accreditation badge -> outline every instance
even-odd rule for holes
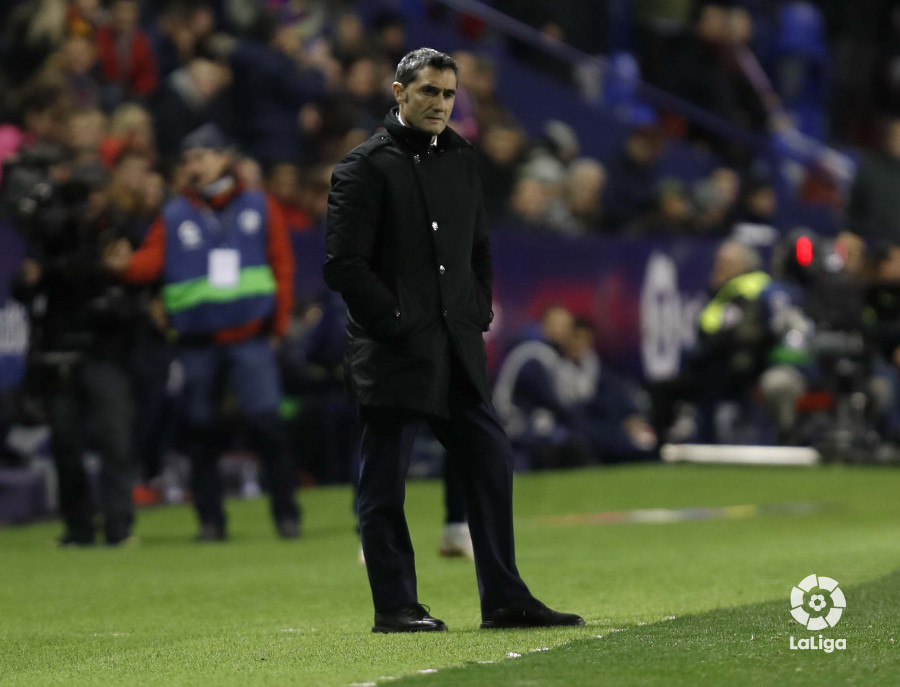
[[[208,270],[208,282],[210,286],[217,288],[235,288],[239,285],[240,273],[240,252],[234,249],[217,248],[209,251]]]

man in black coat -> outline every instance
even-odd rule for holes
[[[492,269],[478,169],[473,147],[447,126],[457,89],[458,67],[452,57],[424,47],[405,56],[399,63],[393,88],[398,107],[386,115],[385,129],[352,151],[335,167],[329,199],[324,274],[328,286],[342,295],[348,306],[346,363],[350,385],[359,404],[363,428],[358,496],[359,525],[375,609],[375,632],[443,631],[447,627],[418,603],[413,551],[404,514],[405,479],[414,438],[419,425],[426,421],[448,451],[448,460],[464,485],[481,599],[483,628],[584,624],[580,616],[555,612],[536,600],[520,577],[515,564],[512,513],[512,452],[490,400],[482,333],[491,325]]]

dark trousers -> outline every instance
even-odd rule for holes
[[[443,473],[445,512],[445,524],[460,524],[466,522],[465,494],[465,490],[458,470],[453,469],[450,463],[449,459],[445,459]]]
[[[130,536],[133,519],[131,495],[134,480],[132,454],[133,401],[129,375],[125,363],[102,359],[88,358],[72,366],[59,366],[52,373],[54,378],[48,388],[47,402],[51,435],[51,446],[58,475],[60,510],[69,537],[80,542],[92,542],[95,536],[94,507],[83,459],[86,443],[85,438],[88,434],[99,451],[101,459],[100,488],[100,504],[104,519],[104,532],[107,543],[116,543]]]
[[[269,490],[271,512],[275,522],[300,522],[300,510],[295,498],[296,480],[287,445],[285,430],[280,418],[274,412],[245,418],[252,447],[262,462],[264,476]],[[190,428],[191,485],[195,507],[200,523],[225,528],[226,520],[223,504],[223,489],[218,460],[219,449],[218,432],[214,426],[194,426]]]
[[[248,426],[250,442],[262,461],[270,493],[273,518],[277,521],[299,522],[300,512],[295,497],[296,478],[289,453],[286,431],[277,412],[281,391],[274,351],[265,337],[230,344],[194,346],[184,346],[177,352],[184,374],[184,411],[190,435],[189,452],[192,464],[191,488],[200,523],[225,527],[222,487],[218,466],[217,412],[227,382],[231,382]]]
[[[474,553],[482,610],[499,608],[529,597],[530,593],[520,576],[515,563],[512,500],[512,449],[492,406],[479,398],[474,389],[456,388],[450,398],[450,418],[441,418],[406,410],[361,406],[362,425],[361,463],[357,497],[360,532],[376,612],[386,612],[405,605],[418,603],[414,555],[404,511],[405,481],[414,439],[419,426],[425,421],[447,450],[448,468],[455,473],[463,489]]]

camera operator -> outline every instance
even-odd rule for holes
[[[874,371],[883,388],[884,411],[880,430],[884,438],[896,444],[900,439],[900,366],[900,244],[886,244],[873,251],[873,273],[866,299],[867,303],[866,316],[873,341],[878,353],[874,365]]]
[[[882,440],[891,425],[898,385],[896,368],[890,363],[900,340],[896,306],[889,301],[897,288],[890,286],[891,274],[900,275],[900,254],[894,264],[889,252],[868,264],[865,245],[857,235],[844,231],[835,239],[820,237],[806,229],[799,229],[789,234],[775,251],[785,279],[789,279],[805,292],[805,309],[814,324],[810,342],[818,373],[817,388],[831,398],[825,415],[808,417],[809,438],[826,459],[856,462],[868,461],[884,454]],[[887,301],[877,302],[879,294],[889,297]]]
[[[744,409],[752,408],[751,402],[757,393],[761,396],[765,413],[775,426],[779,443],[794,443],[799,440],[795,433],[796,401],[805,392],[812,365],[808,349],[809,322],[801,309],[802,295],[788,284],[777,281],[761,269],[761,258],[754,248],[730,239],[720,244],[710,279],[711,300],[700,313],[697,323],[698,343],[687,355],[679,376],[667,385],[654,389],[655,401],[662,409],[658,414],[665,417],[669,411],[666,404],[679,397],[694,402],[697,410],[697,440],[706,443],[720,443],[724,438],[717,420],[723,403],[736,402]]]
[[[104,517],[103,527],[106,545],[119,545],[130,538],[133,519],[131,498],[133,401],[126,362],[136,310],[133,298],[103,267],[104,250],[125,232],[112,219],[107,191],[108,173],[99,163],[70,164],[63,150],[34,146],[5,171],[2,202],[27,240],[27,256],[11,285],[11,294],[29,309],[31,335],[26,386],[40,399],[52,433],[51,444],[58,474],[60,510],[66,528],[59,542],[62,546],[87,546],[95,543],[95,510],[83,457],[87,436],[98,449],[102,460],[99,497]]]

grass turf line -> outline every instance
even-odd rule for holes
[[[472,665],[444,670],[433,675],[408,677],[389,684],[425,687],[484,687],[530,685],[569,687],[573,685],[663,687],[706,685],[753,686],[789,685],[817,687],[836,684],[894,687],[900,682],[899,628],[896,615],[900,606],[900,570],[878,580],[844,590],[848,600],[848,610],[834,628],[812,633],[789,619],[783,600],[715,611],[632,628],[596,639],[580,640],[559,648],[489,665]],[[789,650],[790,637],[819,636],[847,639],[847,649],[833,652]]]
[[[58,525],[43,525],[0,531],[0,683],[7,685],[349,685],[486,660],[503,661],[509,653],[556,646],[644,622],[767,601],[784,606],[776,621],[786,626],[789,588],[811,572],[834,576],[846,590],[900,568],[900,472],[866,468],[779,469],[696,466],[632,466],[620,468],[517,476],[516,519],[519,567],[535,594],[552,606],[584,614],[588,628],[510,632],[481,632],[473,567],[468,562],[438,559],[436,549],[442,515],[440,484],[410,483],[407,513],[418,559],[420,597],[452,630],[439,635],[373,636],[371,604],[363,568],[356,563],[357,547],[347,488],[324,488],[303,493],[307,535],[298,542],[276,540],[264,501],[229,502],[233,539],[229,544],[201,546],[189,542],[196,525],[188,507],[142,511],[137,531],[144,541],[137,549],[60,551],[50,546]],[[669,508],[820,501],[835,506],[816,514],[644,525],[549,525],[546,516],[663,507]],[[636,628],[599,642],[628,642],[647,628]],[[724,629],[716,660],[730,661]],[[653,656],[636,646],[633,669]],[[596,667],[585,667],[583,684],[596,684]],[[767,658],[775,667],[786,660],[787,651]],[[852,617],[854,599],[848,596],[847,620]]]

